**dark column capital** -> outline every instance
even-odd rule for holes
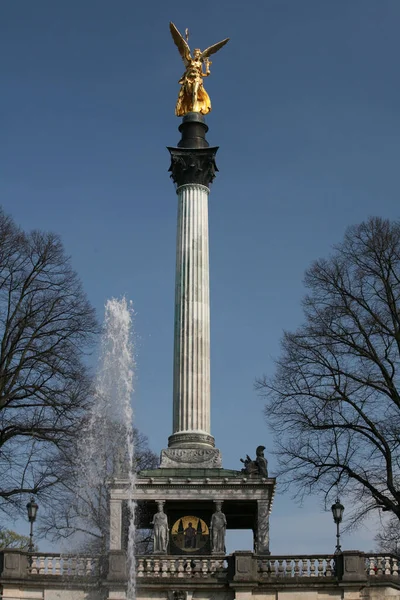
[[[200,184],[208,187],[215,177],[218,170],[215,160],[215,156],[219,147],[195,149],[183,148],[175,148],[169,147],[168,149],[171,155],[171,164],[169,170],[172,179],[177,186],[188,184]]]

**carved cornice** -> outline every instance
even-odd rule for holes
[[[179,449],[186,448],[195,448],[197,444],[202,444],[201,448],[204,449],[204,444],[214,449],[215,443],[214,437],[209,434],[187,431],[189,432],[178,432],[171,435],[168,440],[168,444],[169,448],[175,448]]]
[[[168,147],[171,157],[171,164],[169,170],[172,179],[177,186],[188,184],[199,184],[208,187],[214,179],[218,169],[216,165],[215,158],[218,148],[219,147],[191,149],[193,148],[178,148]]]

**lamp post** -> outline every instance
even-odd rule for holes
[[[337,534],[336,532],[337,542],[335,551],[335,555],[341,553],[340,538],[339,524],[341,523],[343,515],[344,510],[344,506],[340,502],[338,497],[336,501],[331,507],[332,515],[337,527]]]
[[[33,497],[32,496],[29,502],[28,502],[26,506],[28,514],[28,518],[30,523],[30,540],[28,550],[30,554],[32,554],[34,549],[33,538],[33,524],[36,519],[37,512],[39,507],[37,503],[35,501]]]

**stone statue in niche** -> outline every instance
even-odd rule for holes
[[[167,593],[168,600],[187,600],[188,598],[188,592],[183,590],[179,590],[175,591],[171,590],[168,590]]]
[[[167,552],[169,532],[167,515],[164,513],[163,508],[164,502],[158,502],[158,512],[155,514],[151,523],[153,526],[153,554],[166,554]]]
[[[265,446],[258,446],[256,450],[256,459],[253,461],[247,454],[245,459],[239,459],[245,465],[241,472],[247,475],[257,475],[263,478],[268,478],[268,462],[264,455]]]
[[[210,530],[211,548],[212,554],[225,554],[225,541],[226,529],[227,523],[225,515],[222,511],[222,502],[216,502],[216,512],[211,516]]]

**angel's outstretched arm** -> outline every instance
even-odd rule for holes
[[[202,77],[208,77],[210,74],[210,65],[212,64],[211,61],[207,60],[209,59],[207,57],[203,62],[205,66],[206,70],[205,72],[201,72]]]

